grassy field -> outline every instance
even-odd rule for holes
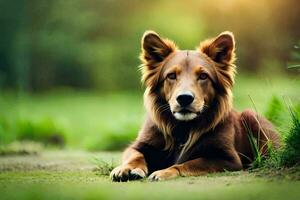
[[[135,138],[144,116],[142,93],[142,88],[139,92],[134,92],[124,91],[109,93],[74,91],[68,91],[64,90],[32,95],[17,95],[14,93],[6,93],[0,96],[0,140],[9,142],[15,139],[33,139],[42,140],[44,135],[58,134],[63,135],[67,148],[93,150],[115,150],[122,149],[130,141]],[[284,77],[269,79],[265,77],[248,77],[238,76],[234,89],[234,104],[236,109],[241,110],[248,108],[256,109],[259,113],[264,114],[268,108],[268,104],[274,95],[282,101],[300,102],[300,79]]]
[[[281,199],[298,200],[300,197],[300,182],[299,175],[292,174],[292,175],[287,174],[283,176],[260,176],[255,172],[249,172],[245,171],[237,172],[214,174],[200,177],[182,178],[161,182],[150,182],[146,180],[131,182],[119,183],[111,182],[108,176],[98,175],[97,170],[97,165],[93,160],[97,158],[109,163],[111,163],[113,158],[115,164],[119,162],[120,153],[112,153],[108,152],[96,153],[88,153],[80,151],[46,151],[38,155],[22,156],[12,156],[0,157],[0,189],[1,199],[109,199],[225,199],[231,200],[236,199],[248,199],[263,200],[270,199],[274,200]]]
[[[181,178],[163,182],[150,182],[146,180],[124,183],[112,183],[107,175],[102,175],[103,164],[114,165],[119,164],[121,152],[103,151],[104,150],[121,150],[130,141],[134,139],[144,116],[144,110],[142,100],[142,92],[118,92],[101,94],[96,92],[70,91],[62,90],[43,94],[27,95],[19,95],[7,92],[0,96],[0,145],[0,185],[1,199],[154,199],[258,199],[277,199],[300,199],[300,171],[298,167],[295,171],[284,171],[284,169],[275,172],[271,171],[245,171],[229,173],[212,174],[200,177]],[[268,111],[269,103],[274,95],[281,101],[295,104],[299,103],[300,80],[293,78],[275,78],[271,79],[263,78],[242,77],[237,79],[234,91],[234,99],[235,107],[239,110],[250,108],[257,109],[258,113],[264,114]],[[51,146],[45,146],[34,143],[13,143],[8,146],[4,145],[19,139],[31,139],[46,143],[53,134],[64,138],[65,145],[63,150],[51,150]],[[290,122],[289,115],[286,107],[283,102],[283,110],[279,110],[282,127],[278,127],[283,135]],[[86,150],[103,150],[98,153],[87,152]]]

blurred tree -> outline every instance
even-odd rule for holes
[[[25,1],[19,1],[14,0],[10,1],[0,1],[0,24],[1,28],[0,43],[0,80],[1,86],[22,87],[26,87],[27,83],[27,79],[25,73],[28,63],[26,52],[27,41],[26,30],[27,16],[25,13]]]
[[[116,0],[74,0],[70,1],[60,0],[18,0],[1,0],[0,5],[0,45],[0,86],[14,88],[21,88],[33,90],[45,90],[63,86],[67,86],[79,88],[91,88],[105,90],[138,88],[140,75],[137,71],[139,63],[138,56],[140,49],[140,38],[145,30],[152,29],[176,41],[182,49],[191,49],[198,45],[200,41],[208,37],[212,37],[225,30],[231,30],[236,34],[238,49],[238,66],[243,70],[250,72],[263,72],[272,69],[273,72],[284,68],[289,57],[290,48],[295,44],[300,34],[299,24],[300,8],[297,0],[264,0],[257,2],[249,0],[205,0],[201,1],[193,0],[180,1],[176,0],[171,2],[166,0],[144,1],[132,0],[128,1]]]
[[[237,40],[238,62],[238,66],[249,72],[256,72],[260,71],[265,72],[271,69],[273,71],[284,69],[289,56],[290,48],[295,44],[300,33],[299,21],[300,11],[299,1],[295,0],[288,0],[284,1],[278,0],[267,0],[257,1],[245,0],[241,1],[237,0],[230,0],[225,2],[220,0],[209,0],[211,1],[197,2],[206,24],[205,30],[207,34],[216,34],[224,30],[230,30],[234,32]]]

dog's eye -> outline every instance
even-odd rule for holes
[[[204,80],[208,78],[208,74],[204,73],[201,73],[198,78],[201,80]]]
[[[168,79],[175,80],[176,78],[176,73],[169,73],[167,76]]]

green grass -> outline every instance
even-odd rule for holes
[[[285,107],[282,102],[282,99],[280,99],[276,96],[273,96],[271,100],[267,106],[266,106],[267,108],[264,114],[265,117],[272,122],[275,126],[279,127],[283,125],[284,118],[283,114],[284,114]]]
[[[0,96],[0,144],[9,144],[0,148],[0,189],[1,199],[162,199],[253,199],[257,200],[274,199],[300,199],[300,167],[286,168],[275,168],[269,161],[263,162],[262,167],[249,171],[227,172],[197,177],[178,178],[173,180],[161,182],[150,182],[146,180],[123,183],[113,183],[108,176],[110,170],[120,162],[120,152],[108,152],[94,153],[75,150],[73,149],[100,150],[113,150],[122,148],[135,138],[145,114],[142,99],[142,92],[118,92],[102,94],[96,92],[70,91],[63,90],[50,93],[18,96],[14,93],[5,93]],[[299,135],[294,130],[298,130],[299,126],[291,129],[291,116],[288,110],[279,102],[283,102],[283,97],[297,105],[299,101],[300,81],[292,78],[283,77],[271,79],[256,77],[238,77],[234,91],[234,104],[237,109],[253,108],[252,99],[259,114],[264,113],[269,119],[273,121],[284,138],[290,137],[291,144],[298,139]],[[9,145],[10,141],[31,139],[40,142],[47,143],[54,133],[62,136],[66,145],[64,150],[58,151],[51,151],[33,143],[15,142]],[[298,153],[299,145],[295,143],[291,152]],[[300,125],[294,121],[293,125]]]
[[[27,139],[32,138],[35,133],[36,129],[42,126],[47,130],[56,128],[64,135],[66,142],[68,148],[77,148],[93,150],[102,149],[110,150],[123,147],[131,140],[135,137],[143,117],[142,94],[124,92],[100,95],[96,93],[80,92],[55,92],[46,94],[23,96],[18,98],[13,94],[2,95],[0,101],[2,121],[0,119],[0,136],[8,141],[16,139],[18,135],[18,130],[21,128],[23,137],[27,136]],[[53,122],[53,126],[47,126],[47,122],[43,124],[43,118]],[[31,131],[27,130],[31,128],[36,128]],[[26,135],[23,133],[30,133]]]
[[[268,105],[265,113],[265,117],[270,120],[273,124],[279,131],[282,140],[280,149],[275,149],[272,144],[272,141],[268,141],[266,142],[268,154],[263,155],[261,149],[264,147],[260,147],[258,142],[260,138],[255,138],[249,127],[244,123],[245,128],[247,129],[248,135],[248,139],[254,156],[254,160],[251,164],[251,169],[255,169],[260,168],[260,169],[269,168],[278,169],[284,167],[289,167],[298,166],[300,162],[300,106],[299,102],[296,102],[296,105],[292,105],[291,102],[287,103],[286,99],[280,100],[278,97],[274,96],[273,97]],[[287,115],[287,111],[289,111],[289,115]],[[284,101],[286,105],[284,107]],[[288,122],[287,119],[291,119]]]
[[[0,143],[5,144],[18,139],[32,139],[46,143],[51,138],[62,138],[67,148],[76,149],[99,150],[115,150],[124,148],[127,144],[135,138],[145,115],[143,106],[142,91],[138,92],[133,92],[127,91],[107,93],[63,90],[31,95],[19,95],[7,92],[0,95]],[[234,105],[237,110],[242,110],[253,106],[249,96],[254,100],[257,110],[261,113],[265,113],[268,109],[268,103],[275,94],[280,101],[284,96],[294,102],[299,102],[300,80],[294,77],[276,77],[271,79],[264,77],[249,77],[238,75],[234,89]],[[281,119],[282,124],[287,125],[290,119],[287,111]],[[282,132],[288,131],[284,128]]]
[[[111,182],[107,175],[99,175],[97,169],[99,163],[92,162],[95,158],[100,159],[104,162],[111,163],[112,158],[118,164],[120,157],[120,153],[87,153],[80,151],[46,151],[39,155],[23,156],[12,156],[0,157],[0,189],[1,199],[109,199],[222,199],[226,200],[239,199],[253,199],[260,200],[270,199],[274,200],[279,199],[286,199],[293,200],[299,199],[300,195],[299,186],[300,188],[299,173],[296,177],[292,174],[284,173],[288,176],[280,176],[277,178],[273,174],[267,177],[255,172],[250,173],[246,171],[234,172],[228,172],[197,177],[178,178],[173,180],[161,182],[150,182],[146,180],[132,182],[120,183]]]
[[[291,108],[290,112],[292,119],[292,125],[288,133],[284,139],[285,141],[285,145],[280,155],[282,165],[288,166],[292,166],[298,164],[300,164],[300,113],[297,112]]]

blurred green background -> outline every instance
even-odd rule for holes
[[[0,0],[0,144],[8,144],[14,141],[29,140],[38,141],[44,144],[70,148],[93,150],[118,150],[127,145],[136,135],[144,115],[142,96],[143,89],[140,85],[140,72],[138,71],[140,47],[140,38],[145,30],[151,29],[173,40],[183,49],[193,49],[204,39],[218,35],[221,31],[230,30],[235,34],[237,46],[237,64],[239,72],[234,90],[236,108],[240,110],[250,106],[262,114],[268,113],[268,103],[274,101],[274,95],[281,101],[286,100],[298,104],[300,91],[299,68],[288,67],[300,64],[300,28],[299,24],[300,14],[299,0],[265,0],[259,1],[243,0],[190,0],[180,1],[154,0],[150,1],[92,0]],[[286,127],[278,125],[278,130]]]

